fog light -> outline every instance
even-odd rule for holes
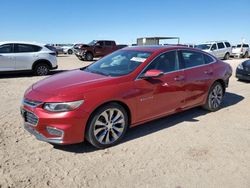
[[[47,126],[46,129],[49,134],[52,135],[60,137],[63,137],[64,132],[63,131],[56,128]]]

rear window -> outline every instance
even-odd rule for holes
[[[231,46],[229,42],[225,42],[226,47],[231,47]]]
[[[223,43],[222,42],[217,44],[218,45],[218,49],[221,49],[225,47]]]
[[[193,51],[184,50],[180,53],[182,53],[182,59],[184,63],[186,68],[189,68],[194,67],[205,64],[205,61],[202,53]]]
[[[206,65],[207,64],[211,63],[215,60],[213,58],[205,54],[203,54]]]
[[[11,44],[6,44],[1,46],[0,47],[0,53],[12,53],[13,51],[13,47],[12,49],[13,45]]]
[[[24,53],[37,52],[41,50],[42,48],[42,47],[34,45],[24,44],[16,44],[15,47],[15,52],[18,53]]]

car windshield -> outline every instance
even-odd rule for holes
[[[90,46],[94,46],[95,45],[97,41],[95,40],[94,40],[89,43],[87,44]]]
[[[211,45],[212,44],[199,44],[201,45],[196,45],[196,48],[203,49],[201,50],[206,50],[210,49]]]
[[[153,53],[149,52],[138,51],[128,50],[121,50],[113,53],[105,57],[94,63],[86,68],[84,68],[81,70],[98,74],[109,76],[119,76],[126,75],[132,72],[141,64],[146,61],[146,59]]]

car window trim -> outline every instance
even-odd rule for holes
[[[11,52],[9,53],[0,53],[1,54],[11,54],[15,53],[14,50],[14,44],[12,43],[8,43],[0,45],[1,46],[7,45],[11,45]]]
[[[147,64],[147,66],[143,68],[143,69],[138,75],[135,80],[143,79],[141,78],[140,78],[142,74],[148,67],[152,62],[153,64],[153,61],[162,55],[169,52],[175,51],[176,53],[176,62],[178,63],[178,67],[179,69],[177,70],[172,71],[168,72],[165,72],[164,75],[168,74],[169,73],[177,72],[184,69],[181,69],[180,68],[178,53],[178,49],[174,49],[176,50],[171,50],[163,52],[159,54]]]
[[[135,81],[137,80],[141,80],[143,79],[139,77],[141,76],[143,71],[157,58],[161,55],[168,52],[174,51],[178,52],[176,53],[178,57],[177,56],[177,60],[179,65],[179,70],[177,70],[169,72],[164,73],[164,75],[176,72],[180,72],[191,69],[205,66],[213,64],[217,62],[216,58],[211,55],[207,53],[197,51],[194,49],[178,49],[176,50],[172,50],[165,52],[163,52],[158,55],[152,60],[150,61],[146,67],[144,67],[144,68],[138,75],[135,79]],[[212,58],[214,60],[211,62],[206,64],[205,62],[205,64],[192,67],[187,68],[183,67],[185,68],[180,68],[180,62],[179,57],[178,53],[179,54],[181,50],[188,50],[201,53],[204,55],[206,55]],[[203,57],[204,59],[204,56]]]

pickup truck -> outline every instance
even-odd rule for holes
[[[240,44],[236,45],[233,49],[232,47],[232,56],[242,58],[240,57],[247,58],[248,58],[250,54],[250,49],[248,44]]]
[[[127,47],[127,45],[116,45],[116,43],[115,41],[105,40],[95,40],[87,44],[82,44],[80,48],[74,50],[75,55],[81,60],[92,61],[94,57],[95,58],[102,57],[115,51],[121,49],[125,47]]]

